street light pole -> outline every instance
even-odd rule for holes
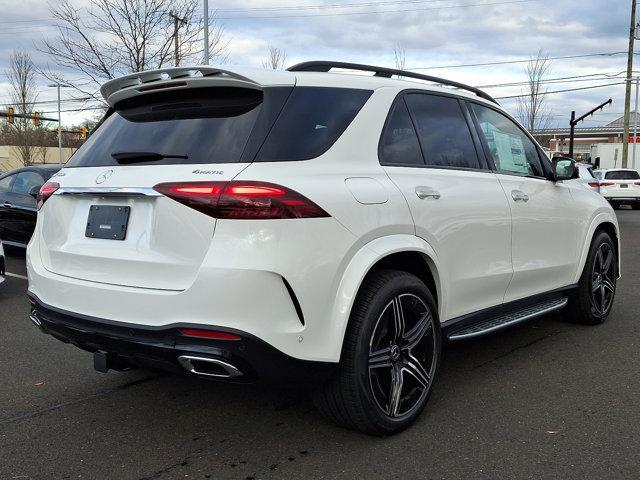
[[[634,119],[634,135],[632,151],[632,168],[636,169],[635,168],[636,164],[636,145],[638,138],[637,139],[638,123],[638,111],[639,91],[640,77],[636,77],[635,96]]]
[[[58,118],[58,137],[59,159],[59,164],[62,165],[62,141],[61,118],[61,91],[60,93],[61,87],[59,81],[57,84],[57,96]]]
[[[627,69],[624,112],[623,122],[624,126],[623,133],[623,143],[622,164],[622,168],[627,168],[628,162],[629,131],[631,88],[633,66],[634,44],[636,33],[636,0],[632,0],[631,17],[629,39]]]
[[[209,64],[209,17],[208,0],[204,0],[204,64],[207,65]]]

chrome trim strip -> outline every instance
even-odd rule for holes
[[[563,298],[565,299],[559,300],[557,304],[546,308],[536,312],[531,313],[502,324],[494,326],[485,330],[480,331],[467,334],[454,334],[449,337],[449,340],[459,340],[481,336],[494,331],[529,320],[560,309],[566,306],[568,302],[568,298]]]
[[[178,361],[183,368],[191,373],[204,376],[220,378],[234,378],[242,376],[244,374],[234,366],[221,360],[203,357],[184,355],[178,357]],[[224,369],[229,374],[220,374],[206,373],[197,371],[191,362],[194,360],[214,364]]]
[[[30,320],[38,327],[42,326],[41,325],[41,322],[37,317],[35,313],[31,313],[29,316]]]
[[[114,196],[148,196],[152,197],[161,196],[163,195],[152,188],[138,187],[62,187],[54,192],[54,195],[68,195],[66,194],[76,195]]]

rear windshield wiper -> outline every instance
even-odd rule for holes
[[[138,163],[161,160],[166,158],[189,159],[188,155],[163,154],[155,152],[132,152],[117,152],[110,154],[118,163],[123,164]]]

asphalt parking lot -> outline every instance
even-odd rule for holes
[[[12,275],[0,289],[0,479],[178,479],[308,479],[312,478],[531,479],[639,478],[640,466],[640,295],[640,212],[618,211],[623,237],[623,275],[609,322],[596,328],[567,324],[560,315],[538,320],[489,337],[448,346],[444,354],[443,367],[428,408],[415,426],[391,439],[371,438],[335,427],[322,419],[304,393],[216,383],[185,377],[140,372],[99,374],[93,370],[91,355],[39,333],[27,318],[26,280]],[[8,272],[25,276],[24,254],[9,251]]]

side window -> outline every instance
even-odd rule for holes
[[[381,148],[380,157],[381,163],[389,165],[416,165],[423,166],[424,164],[417,136],[404,100],[400,99],[394,106],[381,141]]]
[[[407,104],[415,119],[416,125],[426,164],[430,166],[435,166],[477,169],[481,168],[468,124],[457,99],[449,97],[417,93],[406,95]]]
[[[12,188],[12,192],[20,194],[28,195],[30,190],[34,187],[41,187],[44,182],[42,177],[38,173],[34,172],[26,171],[28,172],[22,172],[18,174],[13,184]]]
[[[6,191],[10,190],[12,181],[14,180],[15,176],[16,175],[9,175],[0,180],[0,191]]]
[[[473,103],[472,107],[475,113],[495,164],[498,172],[528,176],[544,176],[544,171],[535,145],[529,138],[512,120],[492,109]]]

